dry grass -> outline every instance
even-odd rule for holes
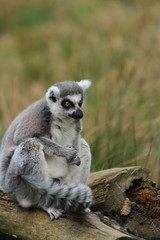
[[[63,1],[37,0],[23,1],[19,0],[9,2],[0,0],[1,7],[0,12],[0,133],[1,136],[14,116],[25,107],[37,99],[43,96],[47,88],[55,82],[67,80],[79,80],[85,78],[92,79],[93,85],[88,94],[85,108],[84,129],[84,134],[91,145],[93,156],[93,170],[111,167],[116,167],[128,165],[143,165],[151,170],[152,179],[158,183],[160,182],[160,119],[159,115],[160,103],[160,69],[159,65],[160,53],[160,17],[159,13],[160,2],[143,0],[100,1],[92,0]]]

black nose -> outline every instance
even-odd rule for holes
[[[81,119],[83,117],[83,113],[81,109],[78,108],[78,109],[71,114],[69,116],[75,119]]]

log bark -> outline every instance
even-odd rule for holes
[[[91,209],[94,211],[99,211],[103,214],[102,216],[106,216],[110,219],[114,220],[117,223],[124,229],[133,234],[139,237],[150,240],[160,240],[160,190],[156,188],[155,184],[151,182],[148,176],[149,171],[141,167],[133,167],[129,168],[123,168],[111,169],[101,172],[93,173],[88,183],[92,189],[94,197],[94,201]],[[111,221],[107,221],[102,217],[101,220],[108,224],[113,222]]]
[[[66,218],[62,218],[58,220],[51,221],[46,213],[42,211],[37,209],[33,209],[29,211],[25,211],[16,204],[9,200],[5,194],[1,193],[0,208],[0,240],[11,240],[15,239],[22,240],[54,240],[52,239],[61,240],[119,240],[124,237],[127,237],[127,239],[135,239],[105,224],[100,220],[99,215],[94,213],[72,214],[67,214]]]
[[[158,209],[160,201],[158,196],[159,192],[154,185],[148,178],[148,172],[146,169],[139,167],[134,167],[130,168],[126,168],[110,169],[92,174],[88,182],[92,189],[93,190],[94,200],[91,213],[86,213],[66,214],[66,218],[62,218],[56,221],[51,222],[47,214],[39,209],[31,209],[27,212],[9,199],[6,194],[0,192],[0,240],[10,240],[14,239],[29,240],[49,240],[53,239],[64,240],[87,240],[104,240],[147,239],[156,240],[160,239],[160,222]],[[150,214],[144,210],[149,209],[145,202],[150,205]],[[149,233],[145,230],[148,229]]]

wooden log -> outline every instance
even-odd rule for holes
[[[0,240],[12,240],[16,239],[21,240],[58,240],[115,240],[126,239],[133,240],[139,238],[134,238],[111,227],[103,223],[100,219],[98,214],[93,213],[71,214],[67,214],[66,218],[62,218],[58,220],[51,221],[47,214],[41,210],[36,209],[32,209],[28,211],[21,208],[16,204],[9,200],[5,193],[4,195],[1,191],[0,198]]]
[[[150,181],[148,175],[149,171],[141,167],[131,167],[129,168],[122,168],[112,169],[106,170],[101,172],[93,173],[88,183],[92,189],[94,197],[94,201],[91,209],[94,211],[99,211],[105,216],[116,221],[121,226],[129,232],[137,236],[145,239],[154,240],[160,240],[160,190],[157,189],[154,183]],[[105,222],[105,219],[100,219],[104,222]]]
[[[139,167],[128,168],[110,169],[92,174],[88,182],[92,189],[93,190],[94,200],[91,210],[96,212],[86,213],[66,214],[66,218],[62,218],[56,221],[51,222],[47,214],[39,209],[33,209],[26,211],[19,207],[17,204],[10,201],[6,194],[0,192],[0,240],[11,240],[15,238],[23,240],[32,240],[30,239],[39,240],[44,239],[49,240],[53,239],[64,240],[89,240],[93,239],[102,240],[143,239],[141,238],[159,240],[159,225],[154,222],[154,226],[152,230],[147,221],[151,224],[150,216],[144,216],[140,210],[137,194],[141,195],[141,182],[145,183],[147,187],[152,185],[152,190],[158,191],[148,178],[148,172],[146,169]],[[143,204],[149,198],[146,193],[143,197]],[[147,235],[145,226],[149,229],[149,234]],[[154,210],[152,214],[152,218],[154,214]],[[157,200],[154,201],[158,204]],[[132,235],[127,232],[128,230]]]

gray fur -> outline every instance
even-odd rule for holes
[[[24,110],[16,117],[8,128],[2,140],[0,152],[0,184],[3,190],[9,194],[12,198],[17,200],[22,206],[26,207],[35,206],[46,210],[52,219],[56,219],[62,215],[63,211],[72,211],[87,210],[92,200],[92,194],[90,188],[84,185],[89,175],[90,170],[91,156],[89,146],[80,136],[81,128],[81,120],[71,118],[65,109],[64,111],[60,103],[64,96],[71,96],[77,94],[83,95],[83,85],[85,81],[84,89],[88,88],[89,84],[84,80],[79,84],[75,82],[64,82],[53,85],[58,87],[60,92],[60,99],[56,100],[44,98],[34,103]],[[49,108],[53,106],[53,109]],[[53,111],[55,108],[55,114]]]
[[[71,210],[73,211],[82,209],[88,207],[92,199],[91,190],[87,186],[80,184],[75,184],[63,185],[55,183],[53,180],[46,178],[45,174],[43,171],[42,165],[45,164],[45,159],[44,154],[42,150],[41,144],[38,143],[36,139],[32,138],[28,139],[20,144],[15,151],[5,177],[5,188],[12,198],[17,198],[18,196],[18,201],[24,200],[24,199],[30,202],[32,206],[36,206],[41,207],[47,209],[53,207],[57,209],[64,210]],[[29,159],[33,160],[28,164]],[[71,204],[73,200],[73,205]]]
[[[48,155],[49,156],[58,155],[56,156],[64,157],[73,164],[79,165],[79,161],[80,161],[79,157],[77,156],[76,145],[75,149],[74,147],[62,147],[50,140],[45,137],[39,137],[38,142],[39,142],[43,145],[43,149],[44,153]],[[74,142],[73,145],[74,146]]]
[[[75,82],[71,81],[68,81],[64,82],[60,82],[55,84],[55,86],[56,86],[59,88],[60,92],[60,97],[66,97],[67,95],[80,94],[83,96],[83,91],[81,87]]]

